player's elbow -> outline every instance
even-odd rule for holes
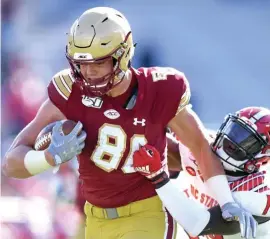
[[[31,177],[31,175],[27,172],[25,172],[25,169],[20,169],[16,163],[16,159],[12,153],[13,152],[7,152],[5,156],[4,157],[4,162],[1,166],[1,171],[3,175],[7,177],[12,178],[22,179]]]
[[[1,172],[4,176],[8,177],[12,177],[9,175],[11,175],[9,170],[8,169],[7,163],[6,162],[6,158],[5,161],[1,166]]]
[[[4,162],[1,167],[1,171],[3,175],[7,177],[14,178],[16,174],[15,174],[14,170],[11,166],[10,167],[8,163],[8,159],[6,156],[4,159]]]
[[[2,166],[1,171],[3,175],[9,178],[24,179],[28,178],[32,176],[25,172],[16,170],[16,169],[10,167],[6,164],[5,164],[3,165]]]
[[[3,160],[3,164],[1,166],[1,171],[4,176],[8,177],[12,177],[12,171],[11,169],[13,168],[9,167],[8,161],[9,163],[11,156],[10,152],[7,152],[4,157]]]

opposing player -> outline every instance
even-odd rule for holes
[[[220,158],[226,172],[230,187],[236,200],[245,208],[250,211],[253,215],[260,216],[260,219],[263,223],[259,225],[259,230],[256,237],[265,239],[270,237],[270,180],[269,182],[270,171],[265,167],[270,159],[270,110],[262,107],[248,107],[239,111],[234,115],[228,115],[216,135],[212,140],[213,142],[212,146],[213,150]],[[179,141],[175,141],[172,137],[168,137],[168,142],[171,158],[176,159],[178,154],[178,162],[182,162],[181,168],[185,171],[180,176],[179,180],[186,195],[187,196],[194,199],[208,209],[213,207],[218,204],[207,188],[195,159],[190,150]],[[168,201],[161,190],[161,198],[163,198],[165,205],[173,211],[177,210],[177,203]],[[150,168],[149,161],[156,165],[160,165],[158,158],[152,157],[144,162]],[[140,151],[134,153],[134,164],[138,163],[143,164],[141,157],[136,156]],[[199,238],[211,238],[220,239],[224,237],[221,236],[202,236]],[[231,236],[223,236],[226,238],[240,238],[239,234]],[[159,167],[156,166],[155,171],[160,171]],[[172,157],[177,150],[176,156]],[[169,190],[165,193],[170,194]]]
[[[156,147],[162,156],[162,161],[166,165],[166,127],[169,125],[189,148],[196,157],[209,188],[216,196],[222,208],[230,213],[229,218],[237,217],[244,226],[244,231],[254,219],[251,215],[234,202],[221,164],[212,153],[203,130],[203,125],[191,109],[186,107],[190,97],[190,89],[184,74],[172,68],[163,68],[157,67],[133,69],[130,64],[134,54],[134,46],[130,26],[123,14],[111,8],[100,7],[90,9],[83,13],[73,24],[68,35],[66,54],[70,67],[56,74],[51,81],[48,87],[48,98],[41,107],[35,118],[17,137],[6,155],[3,170],[7,176],[19,178],[26,178],[42,172],[50,167],[64,163],[79,154],[79,171],[82,182],[82,192],[87,201],[85,205],[86,221],[86,238],[120,238],[124,239],[137,238],[172,238],[175,234],[175,224],[169,213],[163,209],[162,203],[157,195],[154,187],[149,181],[135,171],[133,167],[133,153],[142,145],[148,143]],[[57,123],[53,130],[51,145],[44,151],[33,151],[33,145],[36,137],[42,128],[52,122],[68,118],[78,122],[77,126],[69,135],[63,136],[61,132],[61,123]],[[85,133],[78,135],[83,126]],[[246,221],[240,216],[245,215]],[[222,186],[222,195],[219,193]]]

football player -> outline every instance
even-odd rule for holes
[[[165,165],[166,127],[170,127],[195,156],[203,174],[209,189],[216,197],[223,210],[228,212],[228,219],[238,218],[246,231],[252,223],[254,234],[256,229],[252,215],[240,207],[233,199],[221,164],[215,157],[210,148],[201,122],[193,111],[188,106],[190,95],[189,84],[184,74],[172,68],[155,67],[134,69],[130,64],[135,50],[130,26],[124,15],[116,10],[108,7],[97,7],[85,11],[73,24],[68,34],[66,49],[66,56],[71,68],[58,72],[52,79],[48,87],[48,98],[41,107],[34,120],[22,130],[5,156],[4,172],[8,177],[26,178],[42,172],[52,167],[66,162],[79,155],[79,172],[82,183],[81,190],[87,202],[84,209],[86,214],[86,238],[120,238],[124,239],[137,238],[174,238],[176,225],[170,215],[164,208],[151,182],[133,169],[133,153],[142,145],[149,143],[159,151]],[[67,135],[61,134],[61,122],[57,123],[53,129],[51,142],[47,150],[34,152],[33,145],[38,134],[48,123],[68,119],[78,122],[73,131]],[[83,127],[83,133],[79,134]],[[184,213],[182,217],[188,217]]]
[[[220,158],[225,170],[234,197],[240,204],[254,215],[259,216],[259,221],[264,224],[259,224],[259,230],[257,234],[257,238],[265,239],[270,237],[270,183],[269,179],[270,173],[265,166],[270,159],[270,110],[262,107],[249,107],[241,110],[232,115],[228,115],[214,138],[212,138],[212,148],[215,153]],[[189,149],[180,142],[175,140],[169,133],[168,138],[168,145],[170,158],[174,163],[170,165],[175,171],[177,167],[184,171],[179,178],[186,196],[194,199],[207,209],[212,208],[218,204],[205,184],[199,168],[195,159]],[[152,175],[162,171],[162,166],[159,159],[158,153],[155,153],[151,146],[147,146],[134,153],[134,164],[144,167],[148,167]],[[160,179],[159,184],[163,185],[158,187],[157,191],[164,203],[175,218],[181,223],[181,219],[177,219],[178,215],[176,212],[180,206],[172,198],[175,193],[170,187],[168,176],[164,172],[158,175]],[[197,237],[200,238],[213,238],[218,239],[225,238],[232,239],[240,238],[240,234],[230,236],[223,236],[214,235]],[[217,233],[222,222],[217,220],[215,225],[211,230]],[[225,234],[230,233],[231,228],[225,228]],[[177,161],[182,163],[180,167],[177,166]],[[216,220],[211,213],[212,218],[209,220]],[[141,171],[139,167],[134,169]],[[144,171],[143,174],[149,176]]]

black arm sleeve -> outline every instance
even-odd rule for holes
[[[232,235],[240,232],[240,227],[239,222],[236,221],[228,222],[223,219],[222,216],[221,210],[219,206],[216,206],[208,210],[210,213],[210,220],[206,227],[204,229],[200,234],[201,235],[217,234],[218,235]],[[261,224],[270,220],[270,217],[264,217],[254,216],[254,217],[259,224]]]

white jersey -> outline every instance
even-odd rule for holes
[[[204,183],[197,165],[196,161],[193,156],[190,152],[189,149],[180,143],[179,146],[182,162],[183,171],[175,183],[180,183],[180,186],[188,197],[193,199],[201,204],[203,207],[208,209],[218,204],[216,200],[212,197]],[[253,174],[241,179],[237,178],[227,178],[230,183],[230,187],[233,192],[245,191],[249,191],[262,193],[266,193],[270,195],[270,190],[269,188],[270,182],[266,180],[267,171],[261,171]],[[266,223],[259,225],[256,238],[263,239],[270,239],[270,221],[266,222]],[[235,235],[227,236],[212,235],[196,237],[202,239],[234,239],[241,238],[240,233]],[[270,204],[270,198],[264,207],[268,214],[268,210],[270,211],[268,203]],[[258,202],[258,207],[262,208],[261,202]],[[256,207],[256,203],[257,202],[253,203],[253,207]],[[178,238],[189,238],[183,236]],[[240,201],[241,204],[241,198]]]

